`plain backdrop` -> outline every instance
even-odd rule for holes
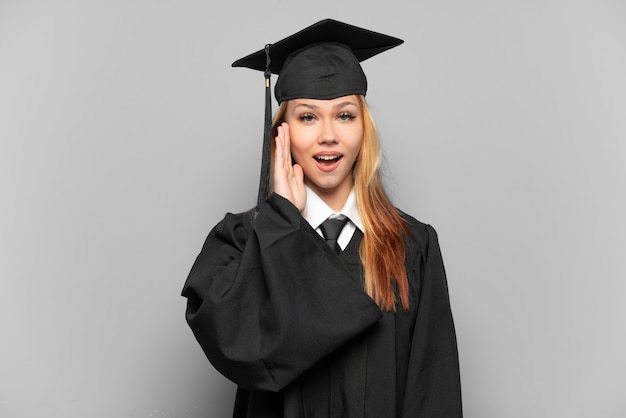
[[[209,230],[228,212],[244,211],[255,204],[263,124],[263,74],[229,66],[234,60],[328,16],[404,39],[405,44],[363,63],[370,85],[367,98],[382,134],[385,181],[395,205],[437,228],[446,266],[460,352],[465,417],[472,418],[626,417],[626,75],[626,3],[620,0],[421,0],[267,1],[127,0],[0,0],[0,417],[7,418],[230,417],[235,386],[212,369],[184,320],[185,301],[179,292]]]

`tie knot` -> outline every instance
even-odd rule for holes
[[[349,218],[345,217],[343,219],[331,218],[326,219],[319,227],[328,245],[336,251],[339,249],[340,250],[337,243],[337,239],[341,231],[347,222]]]

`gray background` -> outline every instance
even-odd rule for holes
[[[323,18],[331,17],[403,38],[407,43],[363,64],[370,83],[368,98],[382,134],[386,182],[395,204],[438,229],[446,265],[459,342],[465,411],[468,418],[565,417],[626,417],[626,303],[626,194],[626,2],[605,0],[481,1],[234,1],[158,1],[0,0],[0,417],[230,417],[234,387],[211,368],[184,321],[184,300],[178,293],[209,229],[228,211],[243,211],[255,203],[262,129],[263,81],[260,72],[230,68],[230,62]]]

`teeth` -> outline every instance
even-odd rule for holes
[[[338,159],[340,157],[335,155],[336,156],[319,156],[315,157],[316,159],[329,161],[334,159]]]

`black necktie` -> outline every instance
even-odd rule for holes
[[[337,242],[337,239],[341,231],[347,222],[349,218],[345,217],[343,219],[331,218],[326,219],[319,227],[328,245],[338,254],[341,252],[341,249]]]

